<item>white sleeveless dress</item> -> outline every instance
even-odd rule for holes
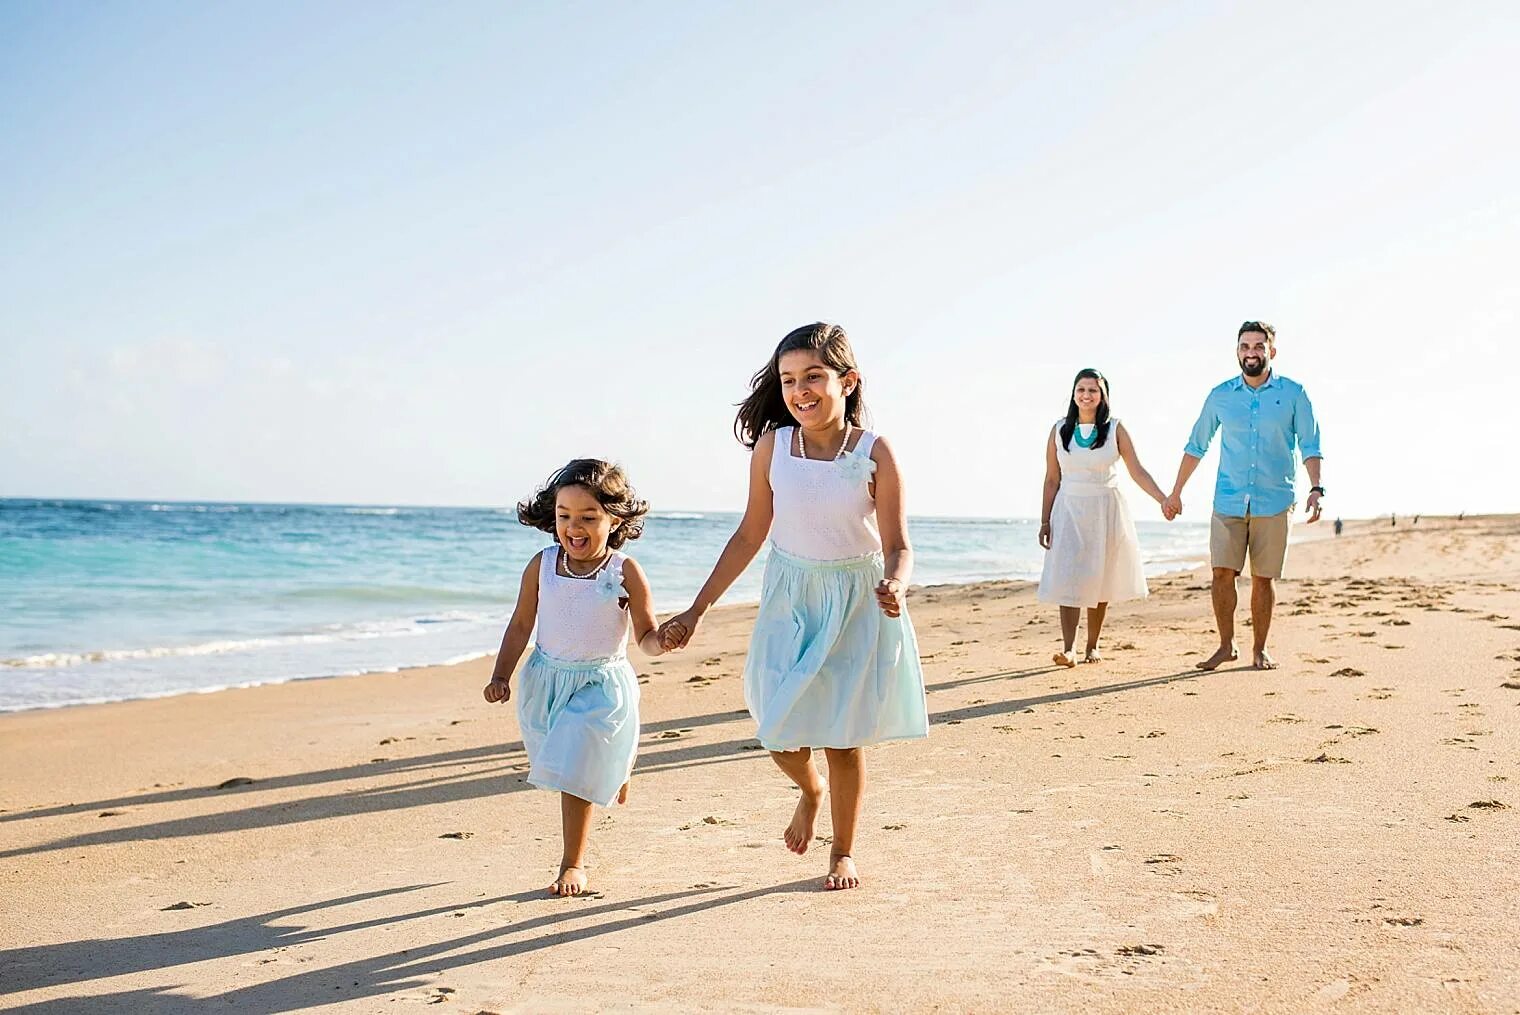
[[[1134,523],[1118,484],[1117,467],[1120,457],[1117,432],[1118,420],[1112,418],[1106,440],[1101,447],[1083,448],[1074,432],[1069,449],[1062,446],[1057,432],[1056,452],[1062,478],[1051,512],[1051,545],[1045,556],[1037,597],[1038,601],[1072,607],[1096,607],[1100,602],[1111,603],[1146,597],[1148,593]]]
[[[784,751],[810,747],[853,748],[888,740],[926,737],[928,724],[923,675],[914,632],[906,611],[896,619],[883,615],[874,592],[884,573],[874,500],[868,488],[876,465],[869,458],[875,435],[865,431],[853,451],[832,462],[795,457],[795,427],[777,429],[769,474],[773,495],[773,527],[760,604],[743,677],[746,704],[758,724],[757,738],[767,750]]]
[[[625,653],[631,625],[628,610],[618,602],[624,595],[622,570],[627,556],[614,550],[593,578],[577,579],[558,574],[558,544],[541,551],[535,645],[519,681],[517,708],[520,729],[530,765],[528,783],[540,788],[566,793],[605,807],[611,805],[631,772],[637,752],[639,729],[639,691],[635,673]]]

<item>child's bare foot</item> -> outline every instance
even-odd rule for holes
[[[1090,664],[1095,663],[1099,663],[1103,660],[1100,650],[1095,646],[1087,649],[1085,653],[1085,657],[1083,661]]]
[[[819,776],[814,786],[801,788],[801,793],[792,818],[784,833],[785,844],[789,850],[799,855],[805,854],[813,838],[816,819],[826,787]]]
[[[629,794],[629,782],[625,781],[620,788],[616,800],[617,804],[626,804]]]
[[[1239,657],[1238,651],[1234,644],[1221,647],[1207,659],[1197,665],[1200,670],[1212,671],[1224,663],[1236,661]]]
[[[1078,664],[1073,652],[1060,651],[1052,655],[1052,661],[1059,665],[1067,667],[1074,667]]]
[[[857,870],[851,856],[847,854],[831,853],[831,872],[825,877],[824,886],[825,890],[836,890],[851,889],[859,887],[860,881]]]
[[[1264,648],[1254,651],[1253,656],[1253,667],[1258,670],[1270,670],[1275,669],[1279,666]]]
[[[587,889],[588,879],[583,867],[569,865],[563,865],[555,881],[548,890],[549,895],[553,896],[568,897],[581,894]]]

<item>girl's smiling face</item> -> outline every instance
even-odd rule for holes
[[[559,543],[569,557],[577,561],[590,562],[606,556],[610,534],[623,521],[606,511],[589,489],[580,485],[566,485],[557,490],[555,500],[556,534]]]
[[[844,416],[847,398],[858,382],[858,372],[850,370],[841,375],[829,366],[812,350],[793,350],[782,354],[777,362],[782,396],[792,417],[804,427],[813,428],[836,425]]]

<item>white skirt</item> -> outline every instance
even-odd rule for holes
[[[1112,486],[1063,484],[1055,499],[1051,516],[1051,546],[1046,555],[1036,598],[1041,602],[1071,607],[1094,607],[1101,603],[1114,603],[1148,596],[1134,523],[1122,493]]]

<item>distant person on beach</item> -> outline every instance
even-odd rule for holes
[[[1343,522],[1341,518],[1337,517],[1334,522],[1334,534],[1337,536],[1341,536],[1343,529]]]
[[[833,838],[824,889],[852,889],[861,884],[853,856],[865,782],[863,747],[883,741],[926,737],[928,729],[925,689],[915,634],[906,612],[905,597],[913,563],[897,462],[888,443],[867,429],[862,377],[845,331],[839,325],[819,323],[797,328],[784,338],[752,381],[735,423],[736,436],[751,450],[747,511],[691,607],[660,628],[667,649],[687,646],[705,615],[771,537],[762,592],[743,677],[745,701],[757,724],[759,742],[802,793],[782,838],[790,851],[803,855],[813,841],[816,818],[827,789],[831,809]],[[812,755],[818,747],[827,755],[827,787]]]
[[[621,467],[593,459],[575,459],[554,474],[534,496],[518,505],[519,522],[555,535],[555,542],[532,557],[523,573],[518,598],[484,694],[489,703],[511,698],[511,676],[531,637],[536,641],[521,678],[516,710],[530,768],[527,783],[560,793],[563,842],[561,865],[548,894],[569,897],[587,891],[586,855],[593,807],[625,803],[639,738],[639,688],[625,651],[630,628],[645,654],[661,655],[649,584],[640,566],[618,548],[641,534],[648,503],[638,499]]]
[[[1167,496],[1141,464],[1127,429],[1111,415],[1108,380],[1096,369],[1083,369],[1076,374],[1066,415],[1053,426],[1046,443],[1046,464],[1039,543],[1047,551],[1036,598],[1059,606],[1064,648],[1052,657],[1056,663],[1069,667],[1076,666],[1075,641],[1082,608],[1087,609],[1087,636],[1084,662],[1101,662],[1099,639],[1109,603],[1142,598],[1148,594],[1136,531],[1126,500],[1117,485],[1117,464],[1121,458],[1134,481],[1159,504],[1164,504]]]
[[[1238,330],[1236,354],[1241,373],[1214,388],[1207,397],[1184,452],[1166,510],[1174,516],[1182,512],[1181,492],[1206,452],[1216,431],[1223,431],[1211,526],[1212,601],[1220,639],[1219,648],[1198,667],[1208,671],[1239,657],[1234,638],[1234,614],[1237,603],[1236,581],[1249,554],[1252,574],[1251,610],[1253,639],[1252,664],[1256,669],[1273,669],[1277,665],[1266,649],[1275,598],[1274,581],[1282,575],[1295,496],[1295,447],[1302,458],[1312,486],[1306,505],[1309,524],[1320,519],[1322,498],[1320,433],[1307,392],[1300,384],[1276,373],[1270,366],[1276,354],[1274,329],[1263,321],[1245,321]]]

